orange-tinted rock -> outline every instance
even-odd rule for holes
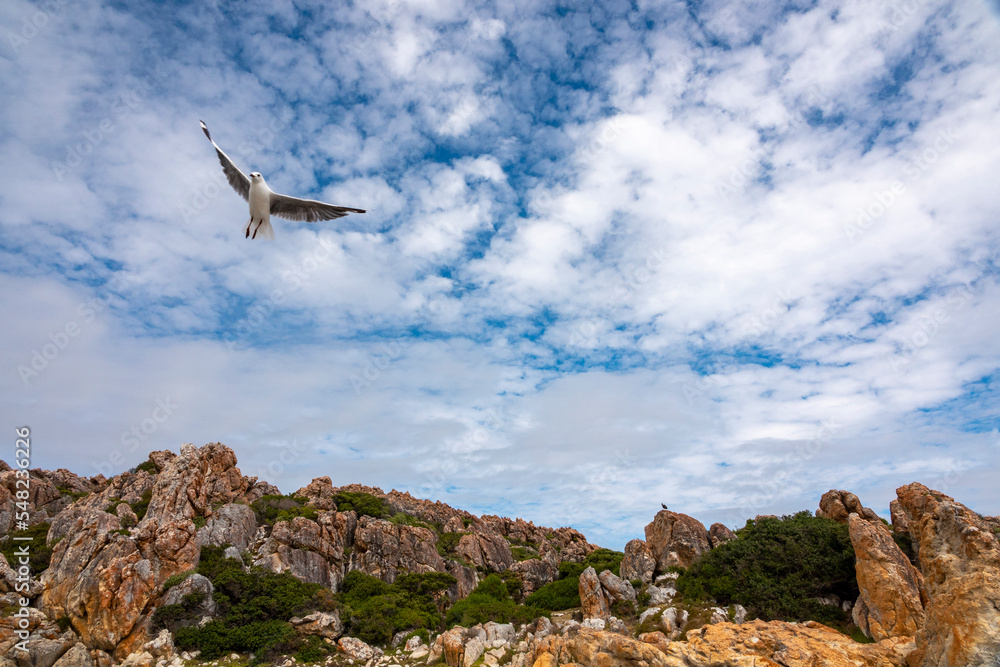
[[[609,603],[604,593],[601,581],[593,567],[587,567],[580,576],[578,588],[582,606],[583,619],[595,618],[606,619],[609,615]]]
[[[897,488],[897,496],[907,516],[911,536],[917,548],[920,568],[923,574],[928,598],[923,628],[916,634],[917,648],[911,664],[928,667],[992,665],[1000,653],[1000,542],[995,534],[984,525],[978,515],[948,496],[917,483]]]
[[[656,570],[661,573],[671,566],[688,567],[710,548],[706,530],[703,524],[690,516],[666,510],[662,510],[657,513],[652,522],[645,527],[646,543],[656,563]]]
[[[628,581],[638,580],[647,584],[652,583],[656,562],[651,551],[643,540],[634,539],[625,544],[624,557],[620,566],[621,577]]]
[[[912,637],[923,624],[924,611],[921,596],[922,577],[895,543],[889,530],[881,522],[875,523],[864,520],[853,512],[848,519],[851,541],[855,552],[857,581],[861,592],[857,603],[854,608],[854,621],[869,637],[878,640],[894,637]]]
[[[855,494],[842,490],[831,490],[823,494],[815,516],[828,518],[846,525],[849,514],[856,513],[864,519],[871,522],[881,523],[879,516],[871,509],[863,506]]]

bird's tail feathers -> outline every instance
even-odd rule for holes
[[[249,239],[260,240],[275,240],[273,228],[269,220],[265,220],[259,224],[251,219],[244,225],[244,236]]]

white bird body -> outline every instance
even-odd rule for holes
[[[311,222],[341,218],[350,213],[365,213],[365,210],[333,205],[318,201],[295,198],[272,191],[267,185],[262,175],[258,172],[252,172],[248,178],[230,159],[212,139],[204,122],[200,122],[203,131],[215,148],[224,173],[233,189],[249,203],[250,217],[244,228],[246,238],[274,240],[274,235],[270,220],[271,214],[291,220]]]
[[[249,236],[252,227],[255,236],[267,240],[274,240],[274,235],[270,220],[270,209],[272,192],[261,175],[255,172],[251,176],[251,181],[249,191],[249,199],[250,219],[246,224],[244,231],[246,236]],[[254,220],[258,226],[253,227]]]

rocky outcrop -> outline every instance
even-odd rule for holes
[[[217,604],[212,596],[214,588],[211,582],[207,577],[196,573],[186,577],[183,581],[169,589],[159,604],[163,606],[181,604],[186,596],[197,593],[203,601],[193,610],[199,618],[215,616],[217,609]]]
[[[315,635],[330,639],[337,639],[343,635],[344,628],[338,613],[315,612],[303,617],[294,617],[289,621],[298,633],[306,635]]]
[[[880,522],[868,522],[855,513],[851,513],[848,518],[849,531],[856,558],[856,571],[860,594],[853,610],[854,621],[868,637],[880,640],[892,637],[912,637],[923,624],[924,610],[921,598],[922,577],[895,543],[889,530]]]
[[[304,497],[308,499],[308,505],[320,510],[336,510],[334,499],[336,492],[328,475],[323,477],[315,478],[305,487],[301,488],[295,492],[296,496]]]
[[[713,523],[709,530],[709,542],[712,548],[715,548],[723,544],[736,538],[736,534],[730,529],[723,524],[716,522],[718,523]]]
[[[595,618],[606,619],[609,615],[609,605],[600,580],[594,568],[588,566],[579,577],[579,595],[581,600],[583,619]]]
[[[871,509],[863,506],[856,495],[847,491],[839,490],[831,490],[823,494],[815,514],[819,517],[828,518],[842,524],[846,524],[851,513],[855,513],[865,520],[875,523],[881,523],[879,516]]]
[[[892,529],[895,534],[909,535],[909,525],[906,513],[902,506],[897,499],[893,499],[890,503],[890,512]]]
[[[518,575],[522,582],[522,591],[524,595],[528,595],[558,578],[558,566],[548,561],[539,559],[528,559],[514,564],[510,569]]]
[[[624,557],[620,566],[620,572],[623,579],[630,581],[638,580],[646,584],[652,583],[656,562],[651,551],[644,541],[640,539],[633,539],[626,544],[624,550]]]
[[[625,602],[635,606],[637,600],[636,593],[631,583],[615,575],[609,570],[604,570],[598,576],[602,588],[606,599],[609,605],[613,605],[617,602]]]
[[[670,567],[690,567],[705,551],[709,550],[708,534],[703,524],[689,516],[667,510],[662,510],[657,513],[652,522],[645,527],[646,543],[656,563],[656,570],[661,573]]]
[[[320,511],[315,521],[302,517],[276,522],[270,536],[260,548],[258,559],[253,563],[279,573],[287,571],[300,579],[336,590],[339,586],[346,568],[344,557],[345,548],[352,545],[357,520],[355,512]]]
[[[354,536],[354,547],[351,557],[351,568],[360,570],[390,583],[401,573],[424,573],[434,571],[445,571],[445,562],[436,550],[436,535],[427,528],[394,524],[389,521],[363,516],[358,521]]]
[[[513,561],[510,545],[503,536],[493,533],[470,533],[462,536],[454,552],[467,562],[477,567],[481,567],[493,572],[500,572],[512,567]]]
[[[917,650],[910,663],[921,667],[942,667],[960,665],[991,665],[1000,653],[1000,544],[996,535],[985,527],[978,515],[948,496],[917,483],[897,488],[897,497],[906,515],[911,536],[915,544],[928,598],[923,627],[916,635]]]
[[[230,503],[216,509],[207,520],[206,525],[198,530],[197,537],[199,548],[206,545],[217,546],[230,545],[236,548],[241,552],[248,550],[253,543],[257,528],[256,517],[253,510],[249,505]]]

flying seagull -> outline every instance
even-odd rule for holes
[[[199,121],[202,129],[216,150],[226,178],[235,191],[249,203],[250,218],[245,227],[245,238],[274,240],[274,235],[270,220],[271,215],[290,220],[312,222],[336,219],[343,217],[350,213],[365,213],[365,210],[332,205],[318,201],[302,199],[272,192],[259,172],[251,172],[248,178],[230,159],[212,139],[208,129],[203,121]]]

